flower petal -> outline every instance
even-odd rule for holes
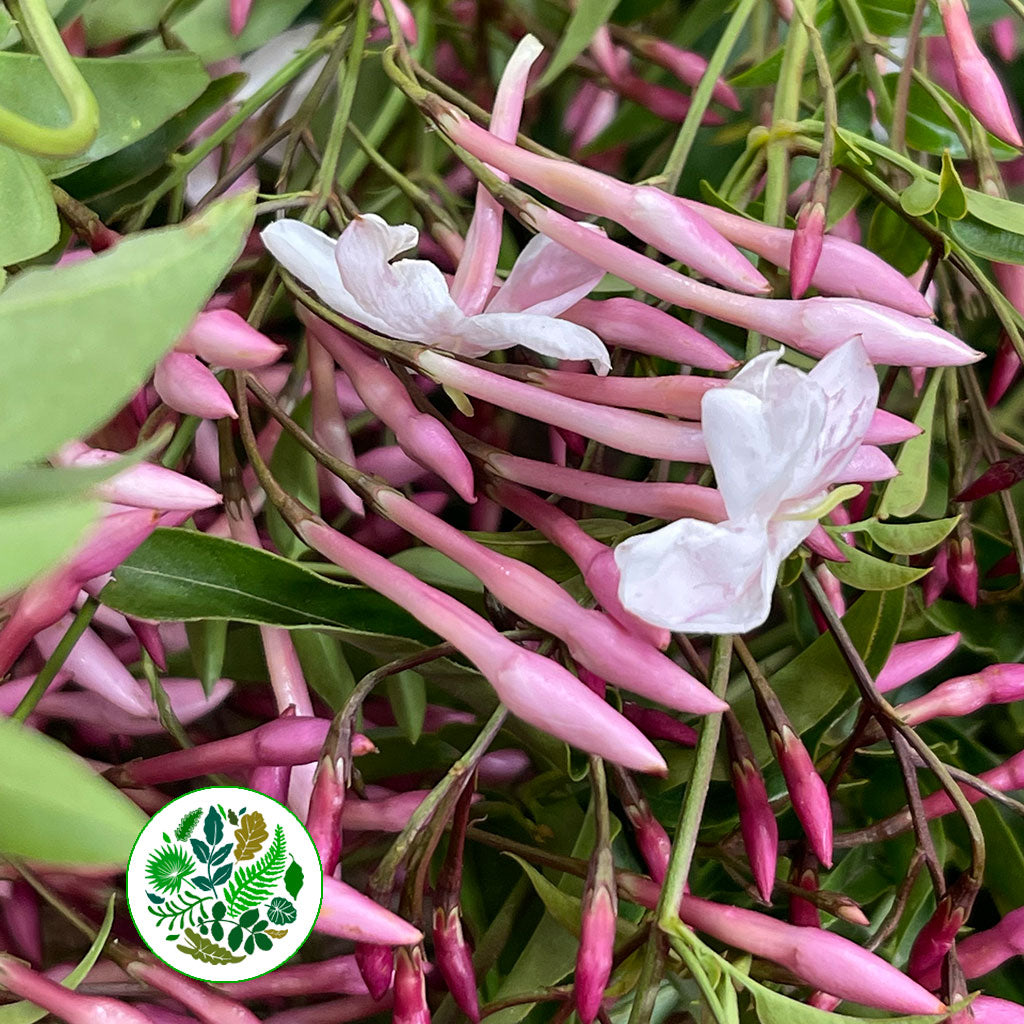
[[[590,360],[596,372],[603,375],[610,371],[610,362],[606,345],[589,329],[566,320],[530,313],[497,313],[487,312],[467,319],[459,332],[465,343],[457,351],[469,352],[473,347],[480,351],[493,351],[519,345],[546,356],[572,360],[585,359]]]
[[[604,275],[603,269],[544,235],[538,234],[533,237],[520,254],[507,279],[487,307],[488,313],[525,312],[556,316],[586,296],[600,281]]]

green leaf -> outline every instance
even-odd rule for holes
[[[903,191],[900,195],[900,205],[910,216],[921,217],[932,212],[939,201],[940,193],[939,185],[922,175],[915,178]]]
[[[884,36],[905,36],[908,32],[915,4],[913,0],[858,0],[858,4],[871,31],[876,34]],[[929,6],[926,10],[924,29],[926,35],[941,34],[942,26],[936,12]]]
[[[112,893],[109,898],[105,915],[96,936],[82,960],[59,983],[70,990],[77,989],[99,958],[109,936],[113,922],[116,894]],[[25,1000],[0,1006],[0,1024],[34,1024],[47,1016],[47,1012],[30,1001]]]
[[[905,219],[883,204],[878,204],[869,224],[866,246],[906,275],[917,270],[930,251],[929,243]]]
[[[294,904],[287,900],[281,897],[275,897],[271,901],[266,910],[266,914],[269,921],[277,925],[290,924],[296,920],[297,913]]]
[[[339,711],[355,686],[356,680],[343,651],[341,642],[335,634],[313,629],[293,630],[291,637],[307,682],[335,713]]]
[[[915,555],[931,550],[944,540],[956,525],[961,517],[956,516],[938,520],[910,523],[882,523],[873,518],[862,522],[844,526],[828,532],[865,532],[879,546],[892,553],[902,555]]]
[[[431,636],[413,618],[370,589],[330,581],[295,563],[271,553],[193,531],[159,529],[120,565],[100,596],[104,603],[128,614],[160,621],[226,619],[294,629],[312,627],[340,630],[352,642],[382,630],[429,641]]]
[[[548,65],[532,91],[542,90],[562,74],[592,41],[598,29],[607,23],[619,0],[588,0],[588,2],[575,5],[571,16]]]
[[[237,918],[239,910],[251,911],[268,899],[285,869],[285,841],[284,832],[281,826],[277,826],[271,846],[258,861],[237,869],[233,878],[224,891],[224,900],[227,906],[227,917]]]
[[[284,880],[285,889],[294,901],[304,885],[304,876],[302,868],[293,857],[292,863],[285,873]]]
[[[0,468],[8,468],[46,456],[69,438],[84,436],[110,418],[148,377],[156,361],[177,341],[233,264],[252,222],[252,194],[248,193],[214,204],[195,221],[130,237],[110,251],[72,266],[32,270],[18,276],[0,296],[0,407],[5,411],[0,426]]]
[[[953,240],[973,255],[997,262],[1016,264],[1024,264],[1024,233],[1018,233],[1008,228],[1002,228],[984,221],[969,213],[965,218],[948,223],[948,231]],[[971,205],[969,193],[968,198],[968,208],[970,212]]]
[[[513,854],[507,854],[520,865],[552,918],[568,932],[576,937],[580,936],[580,919],[582,902],[580,898],[571,896],[561,890],[528,862]]]
[[[25,261],[52,248],[58,242],[60,227],[55,202],[47,180],[36,160],[29,156],[0,145],[0,267]]]
[[[829,562],[829,568],[839,580],[864,591],[888,591],[905,587],[926,575],[931,569],[909,567],[886,561],[866,553],[847,544],[840,537],[834,537],[835,542],[847,559],[847,562]]]
[[[96,97],[100,112],[99,132],[93,143],[84,153],[67,159],[41,161],[42,169],[52,177],[59,177],[119,150],[143,138],[198,97],[209,81],[201,61],[195,55],[183,53],[75,59],[75,63]],[[0,104],[40,124],[60,124],[66,109],[58,87],[41,59],[34,55],[5,52],[0,54]]]
[[[189,642],[189,648],[196,675],[200,679],[205,695],[210,696],[214,685],[221,677],[226,646],[228,621],[224,620],[203,620],[196,622],[186,622],[185,627]]]
[[[981,192],[973,189],[968,189],[966,193],[967,197],[968,211],[975,217],[991,225],[1016,234],[1024,234],[1024,204],[1011,200]]]
[[[942,155],[942,162],[939,183],[939,198],[936,209],[943,216],[955,221],[963,218],[967,212],[967,200],[964,187],[950,156],[950,152],[947,148]]]
[[[0,721],[0,852],[50,863],[117,866],[125,864],[135,839],[147,819],[140,809],[61,744],[11,720]]]
[[[223,837],[223,819],[214,807],[211,806],[204,821],[204,832],[207,842],[212,848],[218,845]]]
[[[914,423],[922,429],[922,433],[904,443],[895,464],[900,474],[888,482],[877,511],[878,519],[885,519],[892,516],[904,518],[912,515],[920,509],[925,500],[929,483],[930,461],[936,401],[943,370],[935,369],[925,389]]]
[[[422,732],[427,701],[426,696],[426,685],[423,676],[414,671],[408,670],[389,676],[386,684],[389,702],[399,727],[412,745],[416,745]]]

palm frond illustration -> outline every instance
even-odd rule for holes
[[[152,852],[146,866],[146,877],[150,885],[161,893],[177,893],[183,882],[196,868],[196,863],[192,856],[178,846],[169,845]]]

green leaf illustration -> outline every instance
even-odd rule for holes
[[[268,899],[285,870],[285,859],[286,855],[284,829],[277,825],[273,842],[265,854],[251,865],[240,867],[224,892],[224,898],[228,908],[228,916],[237,917],[239,912],[257,907]]]
[[[253,938],[256,946],[262,950],[267,951],[272,948],[272,940],[264,933],[254,934]]]
[[[223,837],[223,819],[214,807],[211,806],[204,821],[204,831],[207,841],[211,848],[218,845]]]
[[[304,875],[301,866],[293,859],[284,877],[284,884],[286,890],[293,900],[296,898],[304,883]]]
[[[191,835],[198,823],[202,815],[202,808],[195,808],[184,816],[175,831],[175,836],[178,840],[183,841],[187,840]]]
[[[178,893],[184,880],[196,868],[196,862],[183,848],[169,845],[152,853],[146,865],[146,877],[149,883],[161,893]]]
[[[240,962],[246,958],[242,956],[234,956],[232,952],[218,945],[210,939],[204,938],[192,929],[186,927],[185,934],[193,946],[178,945],[176,949],[200,961],[215,965]]]
[[[240,827],[236,829],[234,834],[237,840],[234,857],[238,861],[252,860],[269,837],[264,818],[259,812],[255,811],[242,816]]]
[[[270,903],[267,909],[266,914],[270,921],[277,925],[289,924],[295,921],[297,914],[295,906],[290,902],[281,897],[275,897]]]

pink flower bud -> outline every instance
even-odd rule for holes
[[[949,578],[953,587],[960,597],[972,607],[977,606],[979,582],[979,570],[975,557],[973,541],[968,535],[962,539],[954,538],[948,542],[949,558]]]
[[[957,717],[969,714],[986,706],[1009,703],[1024,699],[1024,665],[1012,664],[997,664],[985,668],[976,674],[949,679],[924,695],[899,706],[897,710],[907,723],[914,726],[939,717]]]
[[[211,371],[194,356],[182,352],[172,351],[157,364],[153,380],[154,385],[162,400],[169,406],[179,412],[204,418],[217,419],[224,417],[237,418],[237,414],[227,393]]]
[[[1024,907],[1008,912],[993,928],[976,932],[957,943],[957,954],[966,979],[972,979],[984,976],[994,970],[1014,956],[1024,955]],[[941,962],[936,962],[918,979],[926,986],[937,988],[941,982],[940,972]]]
[[[394,952],[393,947],[376,943],[356,942],[354,950],[356,962],[361,976],[369,992],[374,999],[380,1000],[391,986],[395,971],[394,960]]]
[[[956,495],[956,501],[971,502],[1009,488],[1024,479],[1024,457],[1014,456],[1007,459],[993,462],[984,473]]]
[[[800,738],[787,726],[783,726],[781,734],[772,732],[772,742],[790,794],[794,810],[804,829],[812,849],[820,861],[828,868],[832,863],[832,818],[829,794]]]
[[[978,777],[990,787],[1002,792],[1010,792],[1016,789],[1024,788],[1024,750],[1008,759],[999,766],[981,773]],[[953,802],[945,792],[940,790],[925,797],[923,802],[928,819],[943,816],[954,811]],[[985,798],[984,794],[964,783],[959,786],[970,803],[976,803]]]
[[[1022,140],[1000,80],[983,54],[974,37],[966,10],[961,0],[940,0],[939,8],[952,56],[957,83],[964,103],[984,127],[1001,139],[1016,147],[1022,146]]]
[[[610,852],[604,849],[597,857],[608,861],[604,869],[598,867],[594,874],[608,877],[595,878],[585,893],[582,907],[580,943],[577,955],[574,991],[577,1011],[583,1024],[592,1024],[599,1012],[604,991],[611,973],[617,916],[617,900],[614,889],[613,872],[610,862]]]
[[[325,876],[322,906],[314,928],[318,932],[363,943],[367,942],[390,945],[410,945],[422,941],[422,934],[410,924],[349,885],[330,876]]]
[[[177,351],[197,355],[210,364],[233,369],[251,369],[275,363],[285,351],[285,347],[274,342],[250,325],[237,313],[229,309],[215,309],[201,312],[176,347]]]
[[[789,899],[789,918],[792,924],[802,927],[821,928],[821,922],[819,910],[815,904],[792,894]],[[819,888],[817,872],[812,867],[794,872],[793,881],[798,887],[808,892],[817,892]]]
[[[665,740],[686,747],[693,747],[697,741],[697,734],[695,730],[663,711],[653,708],[644,707],[626,700],[623,704],[623,715],[652,740]]]
[[[157,624],[129,617],[128,622],[140,645],[146,652],[161,671],[166,671],[167,667],[166,656],[161,635]]]
[[[368,990],[360,975],[355,956],[349,954],[332,957],[326,960],[293,964],[276,968],[264,976],[241,982],[223,983],[217,988],[239,999],[248,1000],[252,999],[283,998],[331,993],[350,995],[365,995]],[[381,947],[387,950],[390,958],[391,947]]]
[[[259,1020],[253,1012],[235,1000],[219,993],[210,986],[187,977],[160,963],[152,962],[148,959],[131,962],[125,970],[131,977],[170,996],[186,1007],[197,1018],[205,1024],[259,1024]]]
[[[433,929],[434,952],[436,963],[454,1000],[461,1010],[474,1022],[480,1021],[479,1000],[474,970],[470,950],[463,935],[461,917],[457,906],[447,910],[438,906],[434,912]]]
[[[246,26],[252,4],[252,0],[229,0],[229,23],[232,34],[236,36],[240,35]]]
[[[810,286],[822,252],[825,224],[825,209],[822,203],[814,202],[809,205],[805,204],[798,215],[796,229],[794,233],[789,262],[791,293],[794,299],[800,298]]]
[[[423,966],[423,955],[418,945],[414,945],[409,948],[403,946],[397,950],[394,984],[394,1007],[392,1019],[393,1024],[430,1024],[430,1014],[426,999],[425,976]]]
[[[410,790],[387,796],[377,796],[373,787],[367,787],[367,795],[371,798],[366,800],[350,799],[345,802],[341,816],[341,825],[344,830],[350,832],[370,831],[399,832],[407,825],[412,815],[428,794],[429,790]]]
[[[1007,63],[1014,61],[1018,50],[1017,27],[1016,20],[1012,15],[998,19],[991,24],[990,28],[993,47],[1000,59]]]
[[[943,959],[950,948],[967,915],[964,908],[956,905],[948,893],[915,938],[908,962],[908,972],[915,979],[922,980],[929,971],[940,966]]]
[[[334,874],[340,860],[342,841],[341,825],[343,808],[345,803],[345,786],[343,777],[339,777],[339,769],[344,767],[329,754],[321,758],[314,776],[306,824],[310,835],[317,849],[325,877]]]
[[[976,997],[969,1007],[975,1024],[1024,1024],[1024,1005],[992,996],[981,995]]]
[[[682,82],[692,87],[698,86],[707,68],[707,60],[701,55],[684,50],[665,40],[651,37],[640,37],[635,40],[636,48],[655,63],[670,71]],[[720,77],[715,83],[711,98],[735,111],[741,110],[735,91]]]
[[[989,408],[995,407],[1018,378],[1022,366],[1020,357],[1008,336],[1003,335],[1000,339],[993,361],[991,373],[986,394],[986,403]]]
[[[922,593],[925,607],[930,607],[944,592],[949,581],[949,559],[947,546],[943,545],[935,555],[932,565],[932,571],[922,580]]]
[[[876,680],[876,686],[880,693],[887,693],[937,666],[956,649],[961,635],[957,632],[949,635],[901,643],[894,646]]]

